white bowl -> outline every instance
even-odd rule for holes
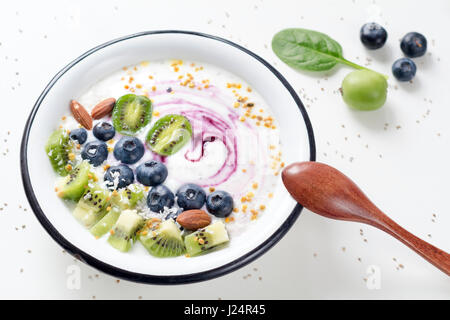
[[[61,70],[48,84],[38,99],[29,117],[24,131],[21,148],[21,163],[22,177],[27,197],[36,216],[45,229],[64,249],[91,266],[117,277],[138,282],[169,284],[196,282],[223,275],[247,264],[268,250],[285,234],[297,218],[302,208],[296,203],[280,183],[274,193],[273,201],[264,214],[250,226],[242,236],[225,248],[202,256],[188,259],[183,257],[163,259],[150,256],[143,248],[136,245],[129,253],[122,253],[112,248],[104,241],[95,240],[71,215],[67,207],[56,196],[52,189],[55,177],[44,150],[45,143],[55,125],[67,111],[68,102],[74,97],[79,96],[95,83],[122,66],[134,64],[144,60],[179,59],[197,61],[212,64],[236,74],[262,95],[270,107],[280,127],[280,139],[283,146],[283,158],[286,163],[298,161],[315,160],[315,146],[312,128],[306,112],[298,96],[283,76],[264,60],[248,50],[227,40],[204,34],[182,31],[154,31],[135,34],[107,42],[85,53]]]

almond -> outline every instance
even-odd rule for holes
[[[71,100],[70,104],[70,108],[75,119],[78,122],[84,127],[89,130],[91,130],[93,126],[93,122],[92,118],[84,107],[78,102],[74,100]]]
[[[115,105],[116,99],[114,98],[110,98],[103,100],[96,105],[91,111],[91,115],[93,119],[100,119],[110,114],[112,111]]]
[[[195,230],[208,226],[211,222],[211,217],[203,210],[193,209],[195,210],[188,210],[183,212],[177,217],[176,221],[183,227],[188,230]]]

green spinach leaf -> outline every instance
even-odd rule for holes
[[[296,69],[312,71],[324,71],[329,70],[339,63],[345,64],[358,69],[368,69],[344,59],[342,52],[342,48],[339,43],[325,34],[315,31],[298,28],[285,29],[279,32],[273,37],[272,44],[272,48],[275,53],[283,62]]]

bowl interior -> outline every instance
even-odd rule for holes
[[[105,263],[126,271],[157,276],[184,275],[202,272],[217,268],[236,260],[254,249],[274,234],[290,215],[296,204],[284,188],[282,183],[278,183],[274,196],[263,215],[248,227],[247,231],[231,241],[228,247],[209,254],[187,260],[183,257],[165,259],[155,258],[149,255],[141,245],[135,245],[129,253],[118,252],[106,243],[106,237],[97,240],[73,218],[67,207],[56,196],[53,189],[55,177],[44,150],[46,140],[60,119],[67,111],[69,101],[79,96],[97,81],[126,65],[134,64],[144,60],[179,59],[197,61],[212,64],[229,71],[244,79],[254,89],[261,94],[270,107],[279,124],[284,163],[310,160],[310,147],[307,126],[298,105],[287,88],[274,73],[258,59],[239,48],[213,38],[185,33],[156,33],[135,35],[95,49],[82,58],[78,59],[56,77],[53,83],[39,105],[33,121],[30,126],[26,157],[28,161],[29,176],[34,194],[45,217],[64,238],[79,250]]]

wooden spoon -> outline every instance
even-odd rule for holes
[[[314,162],[302,162],[289,165],[282,171],[282,179],[285,186],[294,199],[306,208],[328,218],[366,223],[384,231],[401,241],[435,266],[450,276],[450,255],[444,251],[418,238],[400,226],[388,217],[369,200],[353,181],[337,170],[325,164]]]

